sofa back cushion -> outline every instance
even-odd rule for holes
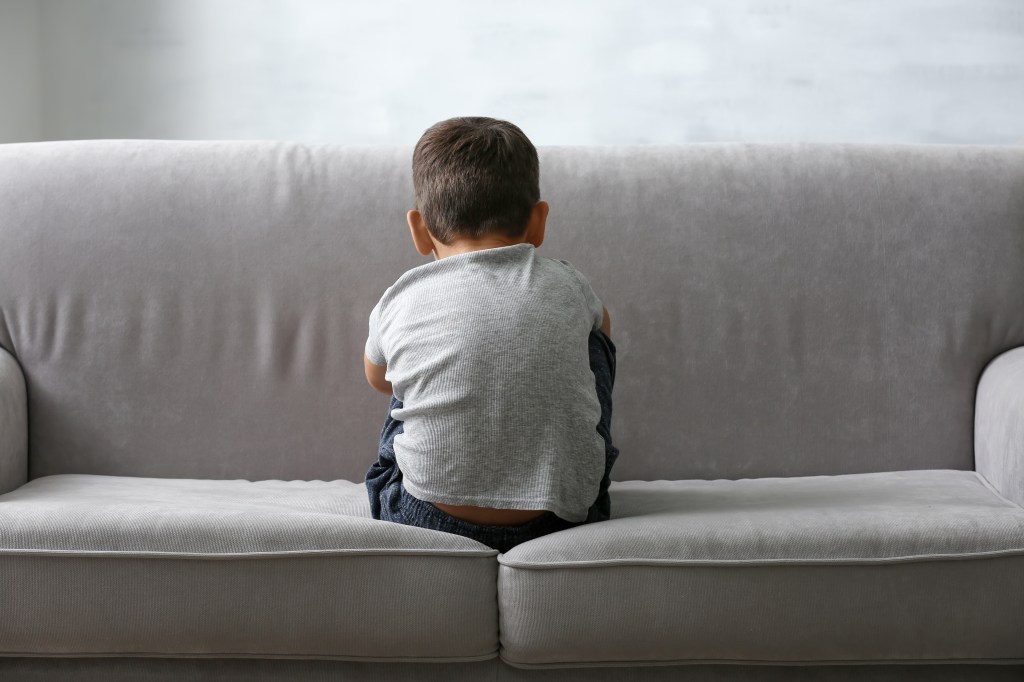
[[[941,468],[972,469],[973,395],[987,361],[1024,341],[1024,147],[741,144],[660,147],[541,147],[542,196],[552,204],[544,256],[569,260],[587,275],[609,310],[619,355],[612,434],[621,452],[612,479],[745,478]],[[388,400],[366,384],[361,366],[369,311],[387,286],[410,267],[428,262],[414,252],[403,215],[412,206],[411,147],[314,146],[268,141],[157,141],[121,140],[0,145],[0,345],[15,356],[25,373],[29,404],[30,478],[61,473],[201,478],[361,480],[373,459]]]

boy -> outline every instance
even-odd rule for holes
[[[508,122],[485,117],[451,118],[428,128],[416,145],[412,161],[416,208],[406,214],[415,250],[436,260],[406,272],[386,291],[371,313],[363,366],[370,385],[391,397],[376,460],[365,477],[373,518],[465,535],[504,553],[519,543],[562,529],[610,518],[609,475],[618,453],[610,438],[611,396],[616,364],[608,313],[584,277],[568,263],[535,255],[543,240],[549,204],[540,200],[538,158],[535,148],[519,128]]]

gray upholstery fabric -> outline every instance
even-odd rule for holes
[[[498,557],[502,660],[514,665],[610,665],[634,662],[797,662],[1024,660],[1024,509],[994,494],[973,471],[928,470],[798,478],[614,482],[611,488],[613,519],[530,541]]]
[[[0,679],[48,679],[75,666],[88,679],[295,679],[303,674],[360,679],[695,679],[926,679],[953,679],[962,666],[892,667],[893,662],[1005,664],[1024,661],[1024,561],[1019,366],[1024,337],[1024,147],[760,144],[541,148],[542,195],[552,205],[543,255],[577,264],[609,309],[618,356],[613,435],[621,454],[612,475],[612,520],[540,538],[501,556],[465,538],[368,519],[362,479],[376,452],[387,400],[365,384],[361,358],[369,310],[398,275],[419,263],[403,220],[412,203],[409,147],[310,146],[285,142],[106,140],[0,145],[0,492],[31,481],[0,498]],[[969,680],[1004,679],[1024,667],[970,667]],[[261,669],[234,657],[342,659],[270,662]],[[167,662],[172,655],[223,659]]]
[[[27,481],[28,469],[28,454],[27,407],[24,378],[20,368],[13,356],[0,347],[0,495],[16,488]]]
[[[975,422],[975,469],[997,490],[1005,497],[1024,506],[1024,348],[1018,348],[999,356],[987,366],[979,381]]]
[[[544,255],[578,264],[609,309],[619,357],[613,434],[621,452],[614,479],[701,479],[832,474],[939,468],[972,470],[974,393],[981,371],[998,353],[1024,344],[1024,147],[758,144],[541,148],[542,195],[552,204]],[[360,480],[370,461],[388,401],[365,384],[360,358],[368,313],[385,288],[409,267],[426,262],[414,252],[403,216],[412,203],[410,148],[308,145],[265,141],[198,142],[127,140],[0,145],[0,345],[15,354],[25,374],[29,399],[30,478],[62,473],[198,478]]]
[[[0,650],[1,654],[320,657],[375,661],[421,661],[482,660],[497,653],[496,551],[461,536],[371,519],[364,485],[345,481],[172,480],[82,475],[60,475],[37,479],[0,498]]]

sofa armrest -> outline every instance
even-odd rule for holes
[[[1000,354],[983,371],[978,387],[975,415],[975,469],[1000,495],[1024,507],[1024,346]]]
[[[27,403],[25,381],[20,365],[8,351],[0,346],[0,495],[14,490],[27,482],[28,464],[27,450],[28,446]]]

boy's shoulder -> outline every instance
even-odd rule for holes
[[[584,300],[592,296],[589,280],[569,261],[540,255],[532,245],[522,244],[506,248],[484,250],[450,256],[414,267],[403,273],[383,294],[378,305],[384,307],[400,298],[407,303],[422,297],[435,298],[441,289],[449,289],[449,282],[456,282],[451,286],[475,288],[492,280],[490,274],[496,270],[509,268],[516,269],[539,268],[539,282],[548,296],[552,293],[551,286],[561,286],[583,294]]]
[[[568,260],[550,258],[536,253],[536,248],[529,244],[518,244],[511,247],[496,249],[486,249],[448,257],[413,267],[402,274],[388,290],[400,290],[424,280],[433,281],[441,279],[479,275],[486,271],[501,268],[512,268],[542,265],[546,271],[572,275],[578,279],[580,273]]]
[[[585,298],[589,299],[593,294],[590,281],[586,276],[572,265],[569,261],[560,259],[548,259],[558,264],[574,277],[574,279],[584,293]]]
[[[545,318],[562,320],[575,317],[588,319],[593,329],[599,328],[603,319],[603,304],[594,292],[587,278],[567,260],[540,256],[531,245],[528,251],[497,253],[472,252],[469,258],[451,256],[407,270],[383,295],[371,314],[371,327],[387,319],[386,327],[396,324],[407,332],[411,327],[422,328],[438,322],[435,312],[441,308],[473,328],[485,326],[495,319],[496,310],[506,305],[518,315],[525,314],[535,318],[531,324],[541,324]],[[519,272],[496,277],[494,271],[503,267],[517,269],[520,264]]]
[[[573,265],[570,261],[562,259],[543,258],[546,260],[556,263],[568,272],[577,277],[581,274]]]

